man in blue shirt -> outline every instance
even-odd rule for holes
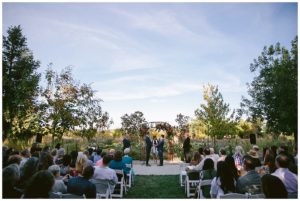
[[[160,164],[157,166],[163,166],[163,153],[164,139],[164,135],[161,135],[161,137],[157,146],[158,154],[160,160]]]

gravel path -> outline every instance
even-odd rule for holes
[[[149,162],[151,166],[146,166],[144,161],[134,161],[133,164],[133,168],[136,176],[137,175],[179,175],[181,170],[183,169],[184,163],[180,161],[164,161],[164,166],[157,166],[157,164],[153,161],[152,160]]]

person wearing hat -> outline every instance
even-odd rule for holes
[[[252,149],[248,152],[247,152],[250,157],[252,157],[254,165],[254,167],[260,167],[261,166],[261,162],[259,158],[259,156],[257,152],[254,150]]]
[[[145,137],[146,149],[146,166],[151,166],[149,163],[150,153],[152,145],[152,143],[150,137],[150,133],[148,130],[147,133]]]

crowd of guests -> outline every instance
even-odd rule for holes
[[[88,148],[82,152],[73,151],[68,155],[59,143],[53,150],[48,146],[41,148],[37,144],[33,144],[30,150],[26,149],[19,151],[7,147],[3,147],[3,169],[2,173],[3,183],[3,198],[55,198],[56,193],[66,194],[66,193],[89,198],[96,198],[96,185],[92,182],[98,179],[110,181],[112,194],[118,180],[116,169],[123,171],[125,179],[127,179],[126,175],[131,171],[133,159],[129,155],[131,150],[127,148],[122,151],[116,151],[112,149],[107,153],[100,148]]]
[[[220,196],[230,193],[238,193],[243,194],[247,193],[254,194],[263,194],[267,198],[297,198],[298,194],[297,162],[297,153],[294,155],[289,152],[287,146],[283,145],[279,147],[273,146],[269,148],[265,148],[261,151],[257,145],[255,145],[246,154],[241,146],[236,146],[234,154],[227,154],[224,148],[219,149],[219,154],[215,154],[213,148],[201,148],[196,152],[193,155],[190,161],[190,166],[187,166],[186,170],[189,175],[194,175],[196,171],[199,175],[199,179],[206,180],[212,180],[211,185],[201,187],[203,196],[206,198],[220,198]],[[196,196],[200,192],[196,192]]]

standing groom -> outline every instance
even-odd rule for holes
[[[150,166],[149,164],[150,150],[151,152],[152,143],[150,139],[150,133],[148,130],[147,133],[145,137],[146,147],[146,166]]]
[[[163,153],[164,139],[164,135],[161,135],[161,137],[159,141],[157,146],[158,154],[160,160],[160,164],[157,166],[163,166]]]

